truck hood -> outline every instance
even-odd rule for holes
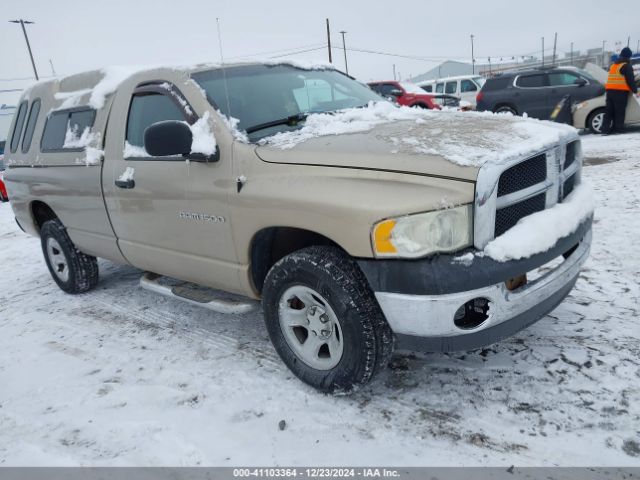
[[[260,141],[255,153],[265,162],[340,167],[401,172],[471,181],[476,181],[479,168],[488,162],[502,164],[528,157],[573,137],[577,138],[577,130],[566,125],[499,114],[473,112],[429,111],[396,107],[379,115],[375,111],[377,106],[335,113],[309,116],[304,127],[298,130],[276,134]]]

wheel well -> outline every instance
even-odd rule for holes
[[[590,122],[594,116],[600,113],[606,113],[606,108],[604,107],[598,107],[591,111],[587,116],[587,122]]]
[[[289,227],[270,227],[257,232],[251,243],[250,261],[251,277],[254,285],[261,294],[267,273],[275,263],[287,255],[303,248],[314,246],[323,245],[340,247],[332,240],[318,233],[304,229]]]
[[[46,221],[51,220],[58,217],[48,205],[41,201],[34,201],[31,205],[32,218],[33,218],[35,224],[39,230]]]

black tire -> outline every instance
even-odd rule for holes
[[[510,113],[514,115],[515,116],[518,114],[515,108],[509,105],[500,105],[494,109],[494,113]]]
[[[393,334],[362,272],[354,261],[335,247],[316,246],[303,249],[286,256],[275,264],[268,273],[263,290],[263,304],[266,326],[273,345],[284,362],[297,377],[309,385],[325,393],[349,393],[370,381],[380,369],[387,365],[394,346]],[[289,289],[297,286],[308,287],[318,292],[329,304],[340,324],[343,349],[338,364],[327,370],[314,369],[298,356],[288,343],[280,323],[280,300]]]
[[[59,219],[52,219],[45,222],[40,229],[41,244],[46,263],[53,279],[62,290],[71,294],[83,293],[92,289],[97,285],[99,276],[97,258],[84,254],[77,249],[69,237],[65,228]],[[48,245],[53,246],[54,254],[63,256],[66,263],[53,264],[53,260],[48,252]],[[66,280],[64,277],[63,273],[66,273]],[[51,238],[53,242],[49,243]]]
[[[598,108],[589,114],[586,124],[587,128],[591,133],[596,134],[602,134],[603,132],[602,130],[604,126],[604,120],[605,108]],[[601,122],[596,121],[599,118],[601,118]]]

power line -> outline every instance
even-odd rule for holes
[[[279,55],[269,57],[272,58],[279,58],[308,52],[322,50],[326,48],[326,47],[327,46],[323,45],[319,47],[302,50],[297,51]]]
[[[296,47],[292,47],[284,49],[280,49],[268,51],[261,52],[252,54],[227,57],[227,59],[237,59],[254,57],[258,57],[264,55],[276,54],[284,52],[288,52],[293,50],[297,50],[309,48],[317,47],[321,46],[322,48],[326,47],[324,43],[315,43],[313,44],[303,45]]]

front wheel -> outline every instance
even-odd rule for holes
[[[601,108],[593,111],[589,116],[587,122],[587,127],[591,133],[598,134],[602,134],[604,129],[605,119],[605,108]]]
[[[294,374],[304,382],[323,392],[332,393],[348,393],[369,382],[380,369],[385,366],[393,350],[393,335],[375,299],[363,274],[355,262],[338,249],[331,247],[309,247],[286,256],[274,265],[267,276],[263,291],[263,303],[266,326],[273,344],[283,361]]]
[[[73,294],[82,293],[92,289],[98,284],[98,266],[96,258],[82,253],[75,247],[62,223],[57,218],[45,222],[42,226],[40,232],[42,248],[47,266],[54,280],[63,291]]]

